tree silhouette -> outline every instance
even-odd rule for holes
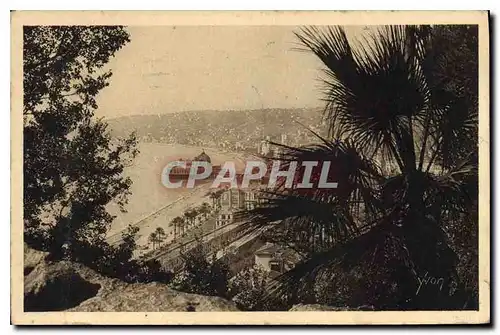
[[[217,197],[215,192],[210,192],[209,197],[212,201],[212,207],[215,208],[216,206],[216,199]]]
[[[321,163],[313,170],[312,181],[316,187],[311,189],[284,189],[282,184],[264,194],[264,203],[260,207],[240,214],[254,228],[269,226],[276,234],[278,241],[304,254],[306,258],[268,287],[271,296],[286,298],[291,303],[308,299],[314,292],[316,284],[329,284],[338,292],[345,291],[344,304],[356,306],[369,304],[382,308],[431,309],[464,308],[456,289],[461,285],[455,269],[458,259],[447,236],[453,222],[471,223],[463,218],[476,209],[477,198],[477,27],[467,26],[386,26],[369,36],[364,44],[351,43],[342,27],[306,28],[296,34],[300,43],[323,63],[325,119],[329,127],[329,137],[324,138],[315,133],[320,144],[304,147],[291,147],[273,143],[283,149],[279,159],[287,167],[290,161],[316,161]],[[331,162],[329,180],[338,181],[338,188],[322,189],[317,187],[322,163]],[[429,285],[417,294],[418,281],[427,274],[444,280],[443,290]],[[304,171],[298,168],[294,184],[300,181]],[[460,68],[463,72],[454,76]]]
[[[224,191],[222,190],[216,190],[218,191],[211,192],[209,196],[212,200],[213,207],[217,210],[220,209],[220,199]]]
[[[199,209],[199,212],[203,217],[205,220],[210,212],[210,205],[208,204],[209,203],[203,202]]]
[[[159,245],[164,241],[166,234],[163,228],[161,227],[157,227],[155,231]]]
[[[174,238],[177,238],[177,235],[180,234],[180,230],[183,224],[183,219],[180,217],[175,217],[172,222],[174,226]]]
[[[137,155],[135,135],[125,139],[112,139],[107,129],[107,125],[94,117],[94,111],[97,107],[96,98],[99,91],[107,85],[112,73],[102,68],[118,50],[129,41],[129,35],[122,26],[25,26],[23,32],[23,76],[24,162],[24,205],[25,241],[34,248],[47,250],[56,258],[65,253],[73,259],[85,259],[90,262],[89,255],[82,255],[84,246],[90,247],[105,246],[104,237],[113,218],[106,210],[106,205],[114,201],[124,210],[132,180],[122,175],[124,168]]]
[[[210,259],[207,258],[208,250],[201,240],[197,238],[195,247],[186,252],[181,252],[181,257],[183,265],[183,270],[175,274],[171,284],[173,288],[182,291],[192,293],[208,295],[214,295],[223,297],[227,297],[228,289],[228,282],[230,274],[228,264],[221,260],[216,260],[214,256]]]
[[[155,250],[156,244],[158,241],[158,237],[156,232],[152,232],[148,237],[148,242],[151,243],[153,250]]]

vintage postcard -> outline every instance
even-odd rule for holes
[[[12,12],[12,156],[11,289],[12,323],[19,325],[64,324],[112,324],[199,325],[474,324],[490,322],[490,220],[489,37],[488,12],[94,12]]]

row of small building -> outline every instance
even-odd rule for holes
[[[220,195],[217,199],[219,209],[217,213],[215,224],[216,229],[235,222],[235,214],[240,211],[253,209],[259,202],[259,193],[261,185],[257,183],[246,189],[234,188],[230,188],[219,190]],[[285,272],[292,268],[297,261],[297,258],[292,251],[284,249],[276,245],[270,243],[266,243],[254,252],[254,263],[257,265],[270,272],[271,277],[274,277],[281,273]],[[200,155],[196,156],[192,161],[202,161],[211,162],[211,158],[203,151]],[[183,170],[174,171],[180,178],[187,172]],[[263,144],[265,152],[266,140]],[[282,142],[286,141],[286,137],[283,137]]]

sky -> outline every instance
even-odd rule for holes
[[[122,116],[146,114],[161,114],[192,110],[231,110],[271,108],[317,107],[322,105],[319,80],[321,64],[311,53],[292,50],[299,46],[293,33],[299,27],[281,26],[137,26],[127,28],[130,34],[131,41],[116,53],[108,65],[113,72],[109,86],[101,91],[97,100],[99,107],[96,113],[98,117],[108,118]]]

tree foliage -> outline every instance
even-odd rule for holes
[[[270,279],[269,272],[258,266],[254,266],[254,267],[241,271],[232,278],[229,283],[229,294],[240,310],[252,311],[265,310],[267,309],[265,305],[266,286]]]
[[[130,164],[137,153],[135,135],[120,139],[112,138],[104,121],[95,118],[94,114],[97,107],[96,98],[99,92],[109,84],[112,73],[106,69],[106,64],[130,39],[124,27],[118,26],[25,26],[23,31],[24,147],[24,209],[25,241],[34,248],[48,250],[54,258],[64,257],[81,262],[103,273],[130,281],[141,280],[151,280],[161,272],[159,264],[145,264],[132,259],[137,229],[132,227],[125,231],[120,245],[115,248],[106,242],[105,235],[114,217],[107,212],[106,206],[114,201],[124,211],[132,180],[123,175],[125,167]]]
[[[183,265],[182,270],[176,273],[171,283],[173,288],[184,292],[216,296],[227,297],[228,293],[228,282],[230,274],[228,264],[223,261],[216,259],[215,255],[209,258],[209,252],[199,239],[195,247],[181,254]]]
[[[335,296],[354,307],[369,304],[382,308],[431,309],[463,308],[462,281],[455,270],[462,257],[450,237],[450,228],[471,224],[463,216],[477,208],[477,26],[386,26],[369,35],[363,43],[352,43],[342,27],[305,28],[296,34],[306,51],[312,52],[323,64],[325,119],[329,127],[329,138],[318,136],[319,144],[300,148],[284,146],[279,160],[286,165],[291,161],[331,161],[330,179],[338,182],[338,189],[285,189],[280,184],[265,195],[264,206],[242,213],[249,225],[259,227],[271,225],[275,239],[305,255],[306,259],[269,286],[270,296],[283,296],[291,303],[317,296],[318,284],[322,285],[320,296],[327,292],[334,294],[330,303],[337,303]],[[428,285],[418,290],[419,283],[425,275],[443,279],[443,289]],[[321,169],[322,162],[313,172],[313,180]]]

